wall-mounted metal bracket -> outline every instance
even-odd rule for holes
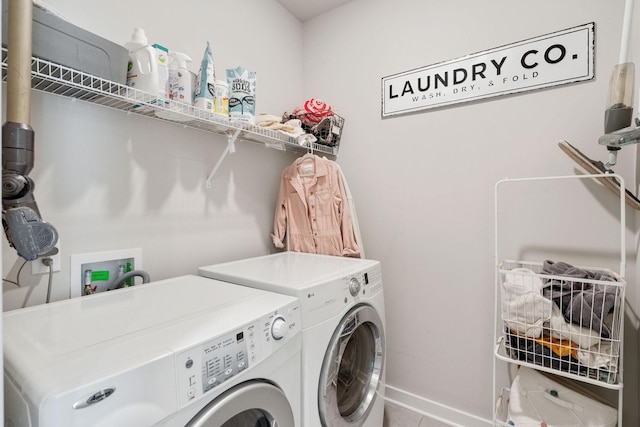
[[[238,127],[234,133],[228,136],[228,142],[227,146],[220,157],[210,173],[206,179],[205,186],[206,184],[206,188],[211,188],[213,178],[215,174],[228,154],[235,152],[235,146],[234,144],[242,129]]]

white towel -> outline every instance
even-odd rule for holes
[[[543,284],[541,280],[532,270],[524,268],[515,268],[505,275],[505,280],[502,287],[502,317],[507,327],[519,334],[529,337],[536,338],[541,336],[544,324],[551,318],[552,306],[552,301],[544,297],[541,292]]]
[[[613,350],[610,342],[603,342],[596,345],[589,349],[577,349],[577,357],[581,364],[594,369],[603,369],[612,372],[617,372],[617,357],[614,358]]]
[[[566,321],[559,307],[553,302],[550,323],[551,333],[553,337],[561,339],[569,340],[574,343],[579,347],[583,349],[587,349],[599,343],[601,339],[600,335],[595,331],[588,328],[581,327],[575,324],[566,322]]]

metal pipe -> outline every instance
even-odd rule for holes
[[[32,22],[33,4],[31,0],[9,0],[8,27],[7,93],[7,122],[19,123],[29,125],[30,121],[31,69],[32,45]]]

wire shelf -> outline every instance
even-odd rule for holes
[[[267,147],[284,151],[305,152],[311,150],[336,158],[338,148],[315,143],[309,148],[298,144],[295,139],[280,132],[244,122],[232,121],[227,117],[186,104],[158,97],[149,93],[91,75],[71,68],[38,58],[33,57],[31,75],[32,89],[99,105],[133,114],[140,115],[219,135],[233,135],[239,130],[238,138],[244,140],[263,144]],[[2,81],[6,82],[7,70],[7,49],[2,47]]]

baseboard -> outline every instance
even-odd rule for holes
[[[385,388],[385,400],[391,403],[404,407],[408,409],[452,426],[459,427],[484,427],[491,426],[493,422],[459,410],[424,398],[388,385]]]

